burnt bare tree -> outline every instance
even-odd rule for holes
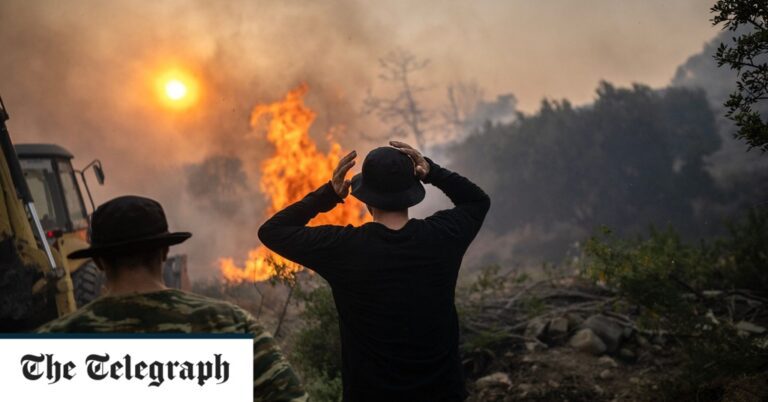
[[[390,126],[390,134],[397,136],[403,136],[412,135],[419,149],[425,150],[428,144],[427,138],[430,122],[434,113],[423,107],[419,99],[419,95],[428,89],[415,83],[413,75],[422,71],[428,66],[430,60],[419,58],[406,50],[396,50],[379,59],[380,74],[379,79],[390,86],[395,88],[395,94],[390,97],[382,97],[374,96],[370,91],[364,102],[364,113],[369,114],[375,114],[381,122]]]
[[[430,62],[428,59],[422,59],[405,50],[396,50],[379,59],[380,72],[378,78],[392,90],[388,96],[376,96],[369,92],[363,103],[363,113],[376,115],[381,122],[389,126],[389,130],[385,136],[375,137],[362,134],[365,139],[379,142],[389,136],[412,137],[420,149],[425,150],[436,140],[444,142],[460,140],[467,134],[488,121],[497,121],[514,113],[516,100],[512,94],[499,95],[495,101],[485,102],[483,89],[475,81],[457,81],[447,85],[445,101],[435,105],[437,86],[423,86],[415,76],[427,68]],[[432,106],[426,106],[428,98]]]
[[[458,82],[447,87],[447,97],[448,103],[441,113],[446,125],[454,131],[454,136],[459,136],[471,128],[470,120],[477,110],[479,104],[482,102],[484,95],[482,88],[475,82]]]

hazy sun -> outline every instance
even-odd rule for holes
[[[181,81],[177,79],[170,79],[165,85],[165,92],[167,97],[173,100],[179,100],[183,98],[187,95],[188,90],[186,85]]]
[[[195,76],[186,70],[178,68],[172,68],[162,72],[155,76],[155,84],[160,103],[169,108],[179,110],[186,109],[194,105],[198,101],[200,89],[199,88],[199,83]]]

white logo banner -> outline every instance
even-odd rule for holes
[[[251,337],[236,335],[232,336],[182,335],[89,335],[78,336],[3,336],[0,340],[0,376],[3,386],[3,394],[30,401],[56,400],[86,402],[121,401],[142,402],[190,402],[223,400],[229,402],[244,402],[253,400],[253,341]]]

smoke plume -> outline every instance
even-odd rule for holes
[[[217,257],[238,256],[257,245],[255,232],[262,219],[264,200],[258,186],[261,161],[273,153],[270,144],[251,129],[248,120],[254,104],[273,102],[302,82],[310,86],[307,103],[318,115],[310,133],[322,148],[326,146],[325,135],[332,129],[344,149],[356,149],[361,155],[377,144],[361,140],[360,133],[377,134],[386,131],[358,114],[368,89],[381,94],[377,58],[400,46],[434,62],[422,85],[438,94],[426,101],[433,110],[444,100],[446,83],[476,80],[491,100],[498,94],[515,93],[520,105],[505,97],[477,112],[495,116],[500,113],[487,107],[505,106],[502,115],[514,109],[532,110],[542,96],[567,97],[578,103],[590,100],[595,82],[604,77],[618,83],[634,80],[656,84],[666,81],[672,67],[710,32],[706,9],[698,0],[670,3],[657,0],[618,6],[608,2],[600,6],[603,17],[588,25],[578,22],[595,14],[593,9],[567,0],[539,3],[439,1],[414,2],[405,0],[375,3],[348,0],[322,1],[231,1],[227,2],[167,0],[159,2],[72,0],[66,2],[5,0],[0,3],[0,92],[12,116],[9,126],[15,142],[56,142],[73,152],[75,168],[101,158],[107,175],[106,185],[93,190],[97,204],[121,194],[139,194],[158,199],[166,207],[172,229],[193,231],[195,237],[174,251],[188,254],[192,276],[214,272]],[[171,68],[184,69],[200,83],[199,102],[187,111],[169,110],[157,98],[153,84],[158,75]],[[541,20],[559,29],[541,31]],[[567,61],[569,74],[562,74]],[[571,40],[562,40],[565,31]]]
[[[258,189],[259,162],[273,151],[249,126],[250,110],[255,104],[279,99],[298,83],[306,82],[311,87],[308,102],[319,114],[312,134],[323,148],[326,131],[339,125],[354,133],[358,89],[368,86],[375,66],[377,43],[374,23],[361,17],[357,3],[349,1],[295,3],[176,1],[133,3],[87,1],[55,2],[9,1],[0,3],[0,91],[12,116],[8,124],[15,142],[54,142],[74,152],[76,169],[99,157],[103,162],[107,177],[106,186],[94,190],[97,204],[124,193],[145,195],[159,200],[166,208],[172,229],[193,231],[193,239],[173,252],[189,253],[193,276],[212,270],[216,258],[225,255],[240,255],[257,243],[255,232],[262,219],[264,200]],[[168,110],[158,100],[152,87],[153,79],[167,68],[184,68],[201,84],[200,102],[188,111]],[[347,148],[355,145],[349,140],[341,143]]]

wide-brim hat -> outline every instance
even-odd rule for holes
[[[354,176],[351,181],[352,195],[369,206],[388,211],[395,211],[409,208],[421,202],[425,196],[425,189],[415,174],[413,161],[406,155],[391,147],[381,147],[375,149],[368,154],[363,163],[362,172]]]
[[[192,234],[188,232],[169,232],[166,217],[162,207],[157,201],[148,198],[136,196],[122,196],[109,201],[98,207],[91,217],[91,224],[89,229],[90,247],[72,252],[67,257],[75,259],[97,257],[104,254],[127,253],[161,248],[179,244],[190,238]]]

